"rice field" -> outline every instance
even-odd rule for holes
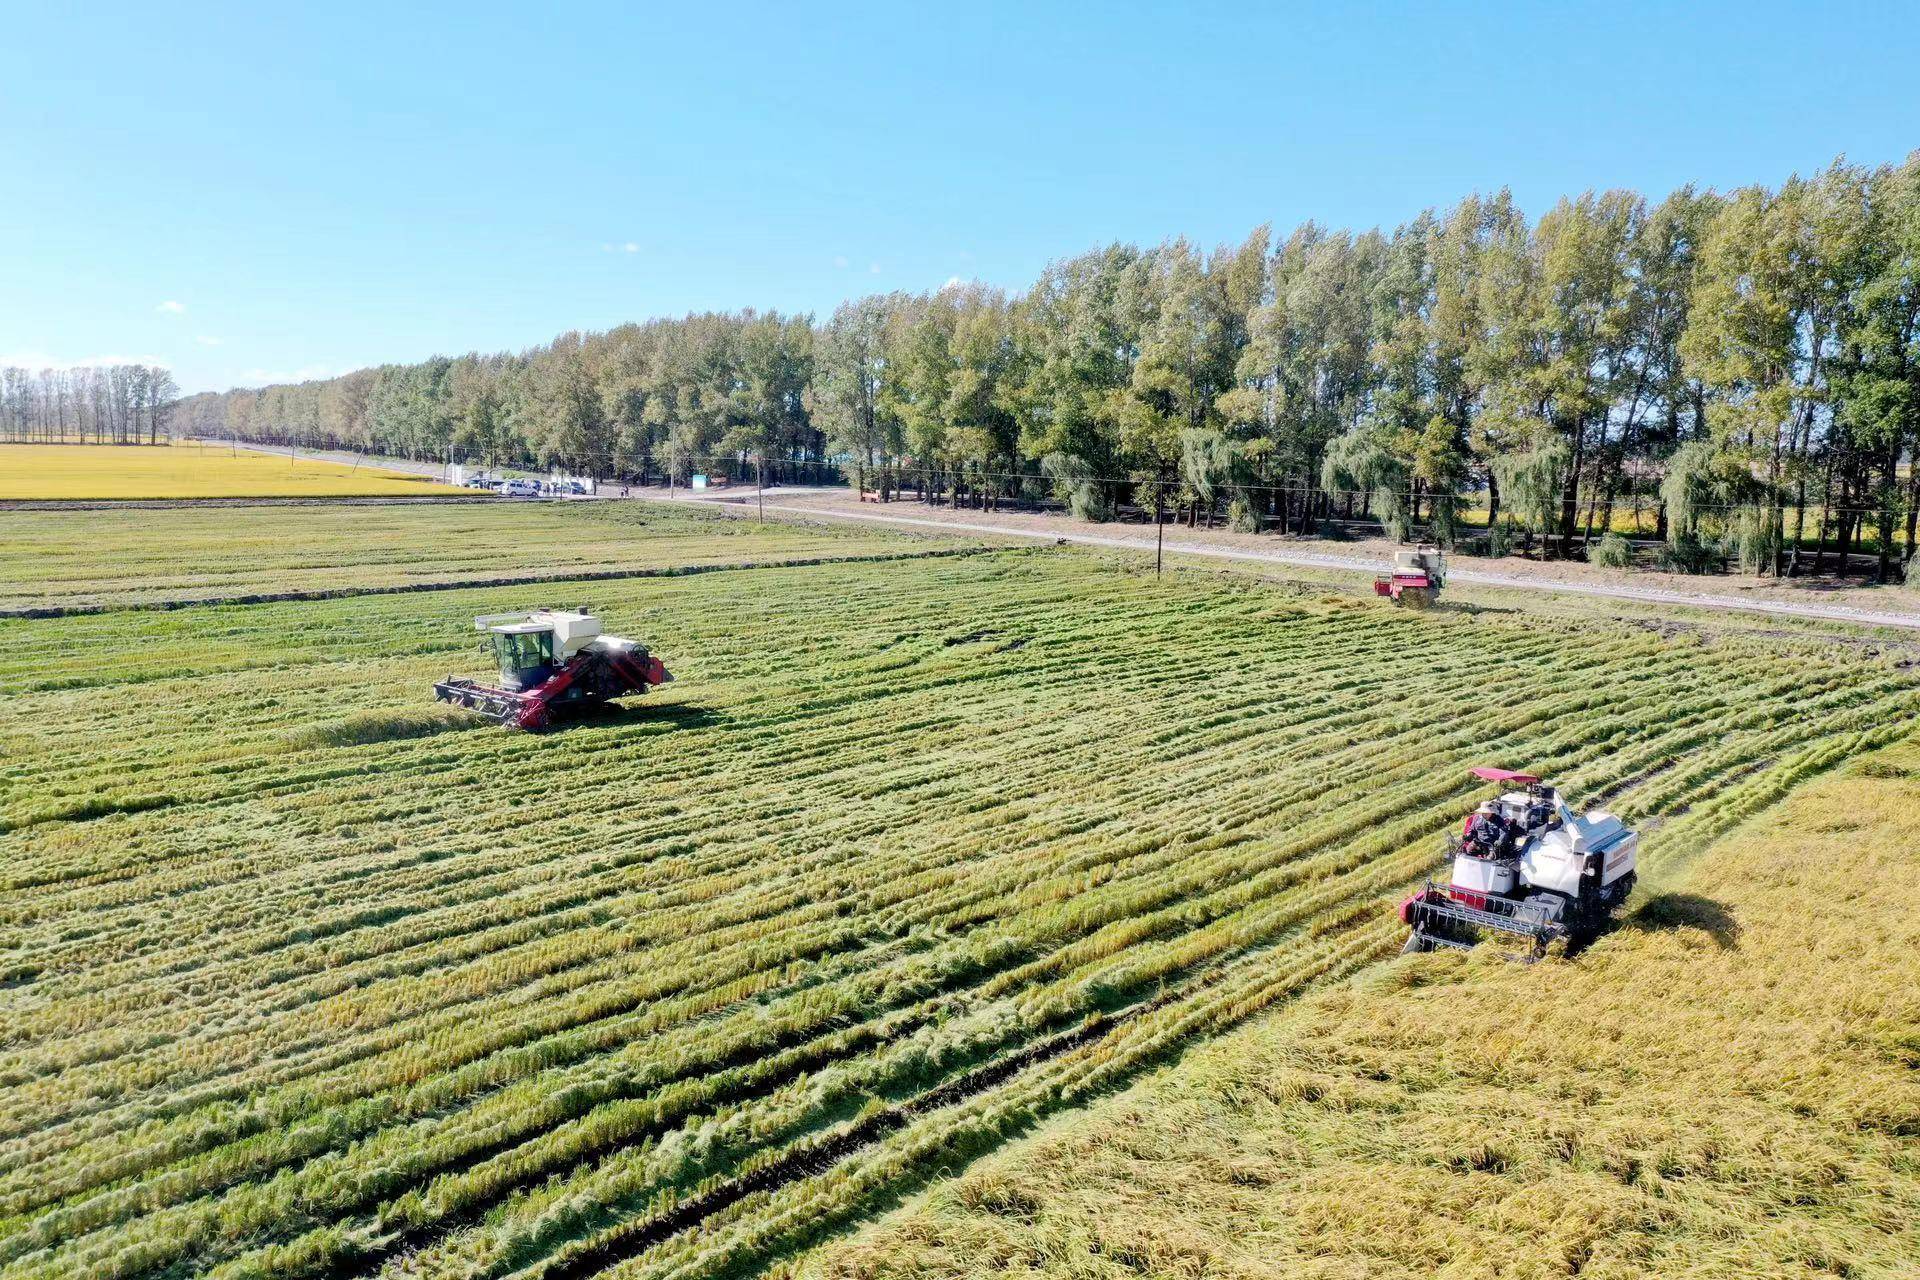
[[[481,726],[428,701],[434,678],[484,670],[468,618],[526,604],[525,590],[499,587],[0,621],[0,1008],[0,1277],[718,1277],[789,1268],[813,1246],[1047,1118],[1095,1100],[1181,1050],[1355,974],[1398,947],[1390,902],[1433,864],[1435,840],[1468,799],[1471,763],[1532,766],[1650,826],[1647,858],[1677,866],[1808,778],[1893,735],[1920,706],[1920,682],[1890,654],[1848,644],[1744,640],[1460,607],[1419,615],[1324,591],[1186,570],[1157,580],[1116,559],[1052,549],[575,583],[562,594],[660,652],[678,681],[628,709],[537,737]],[[147,568],[117,586],[104,566],[87,591],[147,591]]]
[[[93,608],[105,605],[162,604],[273,594],[388,590],[517,578],[549,578],[735,564],[922,552],[971,544],[943,537],[754,521],[711,510],[624,502],[567,502],[136,508],[120,510],[0,510],[0,610]]]
[[[429,479],[369,466],[358,467],[317,459],[240,450],[210,444],[184,443],[151,445],[5,444],[0,450],[0,500],[157,499],[377,496],[426,496],[456,492]]]
[[[1819,778],[1689,860],[1659,859],[1624,927],[1572,962],[1521,969],[1487,957],[1423,956],[1394,961],[1206,1046],[1172,1069],[978,1166],[853,1240],[823,1249],[800,1270],[836,1280],[1159,1275],[1398,1277],[1415,1275],[1753,1280],[1823,1275],[1898,1280],[1920,1274],[1920,926],[1911,893],[1920,876],[1920,744],[1910,738]]]

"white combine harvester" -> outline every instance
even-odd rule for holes
[[[1460,835],[1447,837],[1452,876],[1446,884],[1430,880],[1400,905],[1400,916],[1411,929],[1405,952],[1470,947],[1488,935],[1509,935],[1530,941],[1532,959],[1541,956],[1556,938],[1584,941],[1594,936],[1629,895],[1636,881],[1638,835],[1606,811],[1576,814],[1558,792],[1533,774],[1479,766],[1471,771],[1473,777],[1519,787],[1480,804],[1468,818]]]

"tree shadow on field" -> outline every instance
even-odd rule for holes
[[[1650,898],[1625,921],[1627,927],[1644,931],[1662,931],[1683,928],[1699,929],[1710,935],[1722,950],[1737,950],[1741,927],[1730,910],[1718,901],[1693,893],[1663,893]]]

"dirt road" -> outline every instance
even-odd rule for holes
[[[1519,562],[1532,572],[1506,572],[1492,568],[1453,566],[1448,580],[1454,583],[1835,622],[1920,630],[1920,600],[1912,612],[1899,607],[1780,598],[1755,591],[1743,594],[1672,585],[1675,575],[1657,575],[1660,585],[1585,580],[1555,575],[1580,568]],[[856,506],[841,489],[768,490],[764,508],[769,514],[854,521],[1052,541],[1153,553],[1156,541],[1151,527],[1092,526],[1058,516],[969,511],[905,515]],[[1225,530],[1196,532],[1170,525],[1164,544],[1166,553],[1374,575],[1391,567],[1390,555],[1300,549],[1297,543],[1248,547],[1247,541],[1270,541],[1270,535],[1234,535]],[[754,506],[754,491],[709,495],[681,494],[669,500],[662,490],[635,491],[634,496],[656,501],[696,502],[737,508]],[[1846,596],[1887,596],[1885,592],[1852,590]],[[1817,588],[1785,587],[1774,591],[1809,592]]]
[[[1457,563],[1448,577],[1453,583],[1821,621],[1920,630],[1920,597],[1912,605],[1884,590],[1839,588],[1746,579],[1736,589],[1729,580],[1705,580],[1727,584],[1709,589],[1679,575],[1634,573],[1603,574],[1583,566],[1512,561],[1513,569]],[[898,503],[917,512],[911,516],[858,503],[842,487],[777,487],[766,490],[764,510],[778,516],[849,521],[1048,541],[1152,553],[1156,541],[1151,527],[1090,525],[1057,515],[960,511]],[[1390,567],[1390,557],[1384,545],[1363,544],[1344,551],[1304,549],[1303,544],[1221,530],[1191,530],[1169,525],[1164,547],[1169,554],[1372,575]],[[703,504],[737,510],[757,505],[753,488],[696,491],[633,487],[625,491],[630,500]],[[357,461],[422,475],[440,475],[438,464],[360,457],[348,452],[302,452],[301,456],[349,463]],[[623,489],[616,481],[600,484],[600,498],[618,497]],[[282,453],[287,450],[241,444],[240,448]]]

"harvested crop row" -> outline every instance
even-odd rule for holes
[[[790,1240],[796,1203],[850,1215],[943,1150],[967,1150],[1380,951],[1384,900],[1432,863],[1434,834],[1457,815],[1471,762],[1528,763],[1580,787],[1615,790],[1680,840],[1774,795],[1782,781],[1920,705],[1920,685],[1890,661],[1840,648],[1802,654],[1490,614],[1411,616],[1293,589],[1187,574],[1156,581],[1080,555],[998,553],[953,560],[834,565],[592,585],[608,625],[656,645],[680,679],[642,706],[537,738],[419,718],[432,679],[477,665],[465,618],[521,603],[507,592],[457,592],[7,623],[0,679],[27,690],[0,714],[12,788],[0,807],[9,891],[0,912],[11,1026],[0,1060],[0,1274],[369,1273],[404,1251],[411,1275],[603,1262],[728,1267]],[[875,1107],[952,1096],[847,1152],[849,1173],[727,1198],[725,1236],[694,1249],[648,1225],[668,1207],[831,1141]],[[1116,1019],[1109,1032],[1002,1072],[1087,1020]]]
[[[530,575],[565,581],[570,574],[827,557],[939,546],[963,547],[967,541],[902,532],[768,523],[735,518],[723,511],[611,502],[135,509],[98,511],[0,511],[0,610],[138,606],[279,592],[372,590]]]

